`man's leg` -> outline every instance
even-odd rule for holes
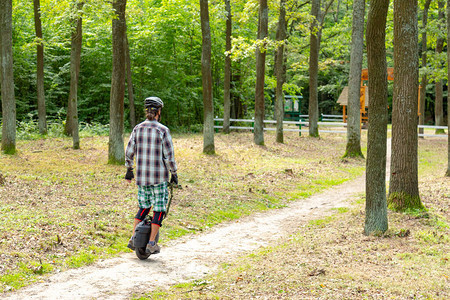
[[[156,224],[151,224],[151,233],[149,241],[155,241],[160,228],[160,226]]]
[[[133,229],[132,236],[134,235],[135,229],[138,224],[145,219],[145,218],[149,213],[151,208],[139,208],[139,209],[136,215],[134,220],[134,224]]]
[[[133,239],[133,238],[135,231],[136,226],[143,220],[144,220],[150,211],[150,208],[139,208],[139,209],[135,217],[134,222],[132,234],[127,247],[133,250],[134,250]]]
[[[143,220],[136,219],[135,217],[134,222],[133,230],[132,232],[132,236],[134,236],[136,226]]]
[[[160,228],[162,225],[162,223],[165,212],[160,212],[154,211],[153,214],[152,222],[151,227],[151,233],[149,241],[155,241]]]
[[[160,248],[156,243],[156,237],[162,224],[163,217],[165,213],[166,212],[158,212],[154,211],[154,213],[151,226],[151,232],[149,242],[147,246],[147,251],[151,253],[152,254],[156,254],[160,252]]]
[[[154,215],[153,216],[151,228],[151,233],[148,245],[147,246],[147,252],[152,253],[150,254],[155,254],[160,252],[160,247],[156,243],[156,237],[162,224],[163,219],[167,205],[168,201],[168,193],[167,182],[158,185],[152,186],[152,203]]]

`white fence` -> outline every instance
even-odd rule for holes
[[[439,129],[448,130],[448,127],[446,126],[441,126],[423,125],[418,125],[418,128],[429,129]],[[419,132],[418,136],[423,137],[448,137],[448,135],[446,134],[420,134]]]
[[[328,122],[318,122],[319,127],[319,133],[339,133],[346,134],[347,132],[346,128],[348,123],[338,122],[342,120],[342,116],[332,115],[322,115],[322,119]],[[283,125],[293,125],[297,126],[300,128],[285,127],[283,126],[283,131],[290,132],[309,132],[309,129],[301,129],[302,126],[309,126],[309,121],[283,121]],[[253,125],[254,121],[253,119],[230,119],[230,123],[250,123],[250,126],[230,126],[230,129],[241,130],[252,130],[254,129]],[[418,125],[418,128],[431,129],[443,129],[445,130],[449,128],[445,126]],[[418,136],[423,137],[447,137],[447,134],[435,134],[425,133],[423,134],[418,134]],[[223,129],[223,118],[215,118],[214,120],[216,124],[218,123],[222,123],[222,125],[215,125],[214,128],[217,129]],[[271,125],[276,125],[276,120],[264,120],[264,124]],[[276,127],[264,127],[264,131],[276,131]],[[309,115],[300,115],[299,118],[307,118]],[[325,130],[320,129],[323,126],[330,128]]]

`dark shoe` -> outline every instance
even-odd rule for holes
[[[128,243],[127,247],[132,250],[135,251],[135,249],[134,244],[132,239],[130,239]]]
[[[152,254],[156,254],[160,253],[160,248],[155,242],[152,246],[151,242],[149,242],[146,247],[146,252]]]

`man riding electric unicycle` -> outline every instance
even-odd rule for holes
[[[138,199],[139,209],[135,217],[133,231],[133,235],[128,244],[128,248],[134,250],[140,259],[144,259],[152,254],[156,254],[160,252],[160,248],[157,243],[159,235],[159,231],[167,209],[169,194],[168,187],[170,174],[170,184],[178,185],[177,168],[175,160],[173,145],[169,129],[160,123],[161,111],[164,105],[162,100],[157,97],[147,97],[144,102],[146,113],[146,120],[135,127],[132,132],[125,153],[125,164],[127,168],[125,178],[129,183],[134,178],[133,167],[134,157],[136,160],[136,184],[138,187]],[[145,238],[146,245],[142,245],[142,236],[148,238],[148,244]],[[154,216],[146,218],[151,209]]]

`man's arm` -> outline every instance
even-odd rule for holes
[[[165,135],[163,141],[163,156],[166,163],[166,166],[172,174],[172,175],[177,173],[177,165],[175,161],[175,158],[173,144],[172,139],[169,130]]]

